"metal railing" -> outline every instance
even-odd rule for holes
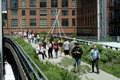
[[[94,44],[98,44],[95,42],[85,40],[77,39],[76,40],[76,41],[81,42],[88,45]],[[116,51],[120,50],[120,47],[116,47],[108,45],[103,44],[99,44],[102,46],[106,48],[113,49],[114,50],[118,50]],[[73,40],[73,38],[64,37],[60,37],[62,38],[70,40]],[[60,38],[59,36],[55,36],[53,37]]]
[[[17,55],[21,63],[26,75],[28,79],[29,80],[34,80],[32,79],[37,80],[44,80],[42,79],[47,80],[49,80],[47,78],[39,68],[29,56],[18,43],[13,40],[9,38],[4,38],[5,42],[10,43],[8,44],[12,44],[11,45],[16,52]]]

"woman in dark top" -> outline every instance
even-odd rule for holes
[[[61,37],[58,42],[59,49],[60,53],[60,56],[62,56],[62,52],[63,42],[61,39]]]
[[[53,48],[53,44],[51,40],[48,45],[49,48],[48,51],[49,58],[53,58],[53,53],[52,55]]]

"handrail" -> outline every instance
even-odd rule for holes
[[[89,41],[84,40],[76,39],[76,41],[81,42],[82,42],[88,45],[91,44],[97,44],[95,42]],[[106,48],[115,49],[116,51],[120,50],[120,47],[116,47],[108,45],[100,44],[101,46],[105,46]],[[69,38],[61,36],[63,37],[60,38],[69,39],[67,40],[72,40],[74,38]],[[59,38],[61,37],[58,36],[53,36]]]
[[[22,50],[28,58],[37,69],[40,75],[41,74],[44,78],[46,80],[48,80],[46,76],[44,74],[40,69],[29,56],[20,45],[16,42],[16,43]]]
[[[19,60],[20,60],[21,64],[26,74],[27,78],[28,78],[28,80],[32,80],[31,73],[33,73],[34,77],[35,80],[42,80],[44,78],[45,80],[48,80],[47,78],[34,62],[27,54],[18,43],[13,40],[9,38],[4,38],[5,42],[6,42],[8,43],[11,44],[12,47],[13,47],[13,49],[16,51],[17,56],[18,56]],[[38,76],[38,74],[35,72],[35,70],[25,56],[26,55],[32,63],[32,64],[34,64],[35,67],[37,68],[38,72],[39,72],[40,76]],[[24,51],[25,55],[23,54]],[[22,50],[22,51],[21,51]],[[22,51],[23,51],[23,52]]]

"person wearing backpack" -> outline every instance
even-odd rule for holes
[[[49,49],[48,50],[48,54],[49,58],[47,59],[52,58],[53,58],[53,53],[52,55],[53,48],[53,44],[51,40],[48,45]]]
[[[56,41],[53,47],[53,48],[55,51],[56,59],[58,55],[58,49],[59,51],[58,45],[58,41]]]

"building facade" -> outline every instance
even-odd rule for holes
[[[120,0],[110,0],[109,9],[110,13],[109,24],[109,32],[110,36],[120,36]]]
[[[4,31],[10,31],[8,32],[15,31],[20,31],[21,26],[22,28],[22,30],[33,30],[37,32],[39,32],[44,31],[48,33],[50,29],[53,24],[57,26],[62,27],[65,33],[67,34],[71,34],[75,33],[76,19],[76,0],[7,0],[7,12],[8,22],[8,26],[6,27],[4,27]],[[56,13],[57,13],[59,12],[58,18],[60,25],[56,24],[54,24],[56,17]],[[57,34],[59,32],[57,28],[56,30],[55,30]]]
[[[97,0],[78,0],[77,5],[77,35],[82,36],[97,36]]]

